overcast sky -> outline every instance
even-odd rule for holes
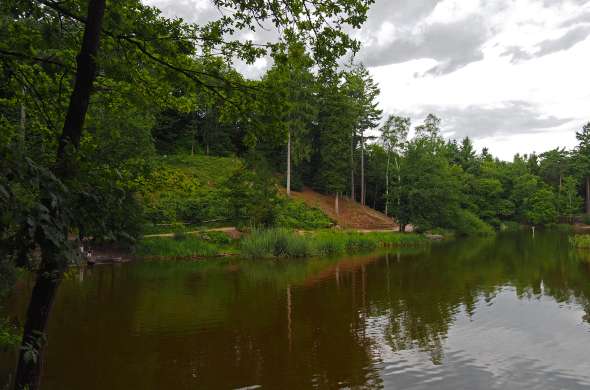
[[[442,118],[445,136],[454,138],[471,137],[478,148],[487,146],[493,154],[509,161],[515,153],[541,152],[557,147],[571,147],[575,145],[575,132],[590,120],[590,0],[377,0],[370,10],[368,19],[363,28],[351,33],[364,44],[357,58],[366,65],[381,88],[380,105],[385,114],[400,114],[410,116],[416,126],[430,111]],[[199,22],[216,18],[218,14],[208,0],[148,0],[148,4],[158,6],[165,14]],[[252,66],[237,65],[248,77],[258,77],[269,65],[269,61],[262,59]],[[271,33],[261,32],[251,38],[264,41]]]

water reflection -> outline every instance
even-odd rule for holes
[[[428,388],[445,389],[468,388],[580,388],[590,386],[590,365],[585,358],[590,342],[589,309],[590,267],[570,250],[565,236],[537,232],[535,239],[527,234],[454,242],[422,251],[414,250],[375,256],[283,262],[226,260],[213,262],[139,263],[95,268],[91,273],[77,272],[63,284],[53,313],[44,383],[45,389],[97,389],[238,388],[257,385],[266,388]],[[12,313],[22,313],[25,293],[19,293],[10,308]],[[7,375],[11,368],[9,353],[0,355],[1,374]]]

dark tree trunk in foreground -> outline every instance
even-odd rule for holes
[[[77,150],[79,146],[93,83],[95,82],[97,65],[96,60],[99,44],[102,21],[104,13],[106,0],[90,0],[88,8],[88,15],[80,52],[77,58],[77,68],[74,89],[71,95],[62,133],[59,140],[56,164],[56,172],[58,176],[66,178],[75,173],[72,164],[76,161],[68,155]]]
[[[23,389],[34,390],[39,388],[43,358],[43,354],[46,337],[45,333],[53,302],[67,264],[61,251],[52,244],[50,239],[40,238],[42,257],[40,267],[27,312],[27,319],[25,324],[22,343],[15,380],[15,389]],[[100,37],[101,26],[105,9],[105,0],[90,0],[81,50],[77,58],[77,67],[75,82],[58,147],[55,169],[56,176],[62,180],[74,177],[76,173],[75,164],[76,158],[75,153],[79,147],[83,127],[92,88],[96,75],[96,59]]]

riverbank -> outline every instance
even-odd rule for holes
[[[321,255],[333,255],[347,253],[355,253],[373,250],[379,248],[386,248],[428,245],[430,241],[424,236],[413,233],[402,233],[390,231],[361,231],[327,229],[307,231],[286,229],[257,229],[240,235],[228,234],[224,231],[214,231],[192,232],[191,234],[179,233],[171,235],[146,237],[139,244],[136,251],[136,255],[143,258],[208,258],[228,256],[239,256],[251,258],[270,258],[274,257],[291,258],[297,258]]]

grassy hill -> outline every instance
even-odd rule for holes
[[[248,220],[243,218],[244,213],[260,211],[270,211],[274,226],[302,229],[313,229],[337,225],[345,228],[375,230],[395,229],[397,227],[392,219],[377,211],[346,198],[341,199],[339,216],[334,212],[334,196],[323,195],[309,189],[299,192],[292,192],[292,197],[288,199],[274,177],[261,178],[262,173],[249,169],[241,159],[233,157],[213,157],[202,155],[170,155],[160,157],[155,163],[156,165],[150,176],[142,180],[140,187],[149,225],[146,233],[155,233],[188,230],[203,226],[211,227],[216,226],[249,225]]]
[[[188,230],[203,226],[216,226],[245,225],[250,223],[242,217],[252,208],[270,210],[275,226],[306,229],[321,228],[331,226],[334,222],[318,208],[309,206],[302,200],[289,199],[278,191],[278,184],[273,177],[263,178],[259,173],[247,168],[243,161],[234,157],[213,157],[201,155],[169,155],[158,159],[152,173],[140,182],[140,192],[146,212],[148,223],[146,233],[155,233]]]

